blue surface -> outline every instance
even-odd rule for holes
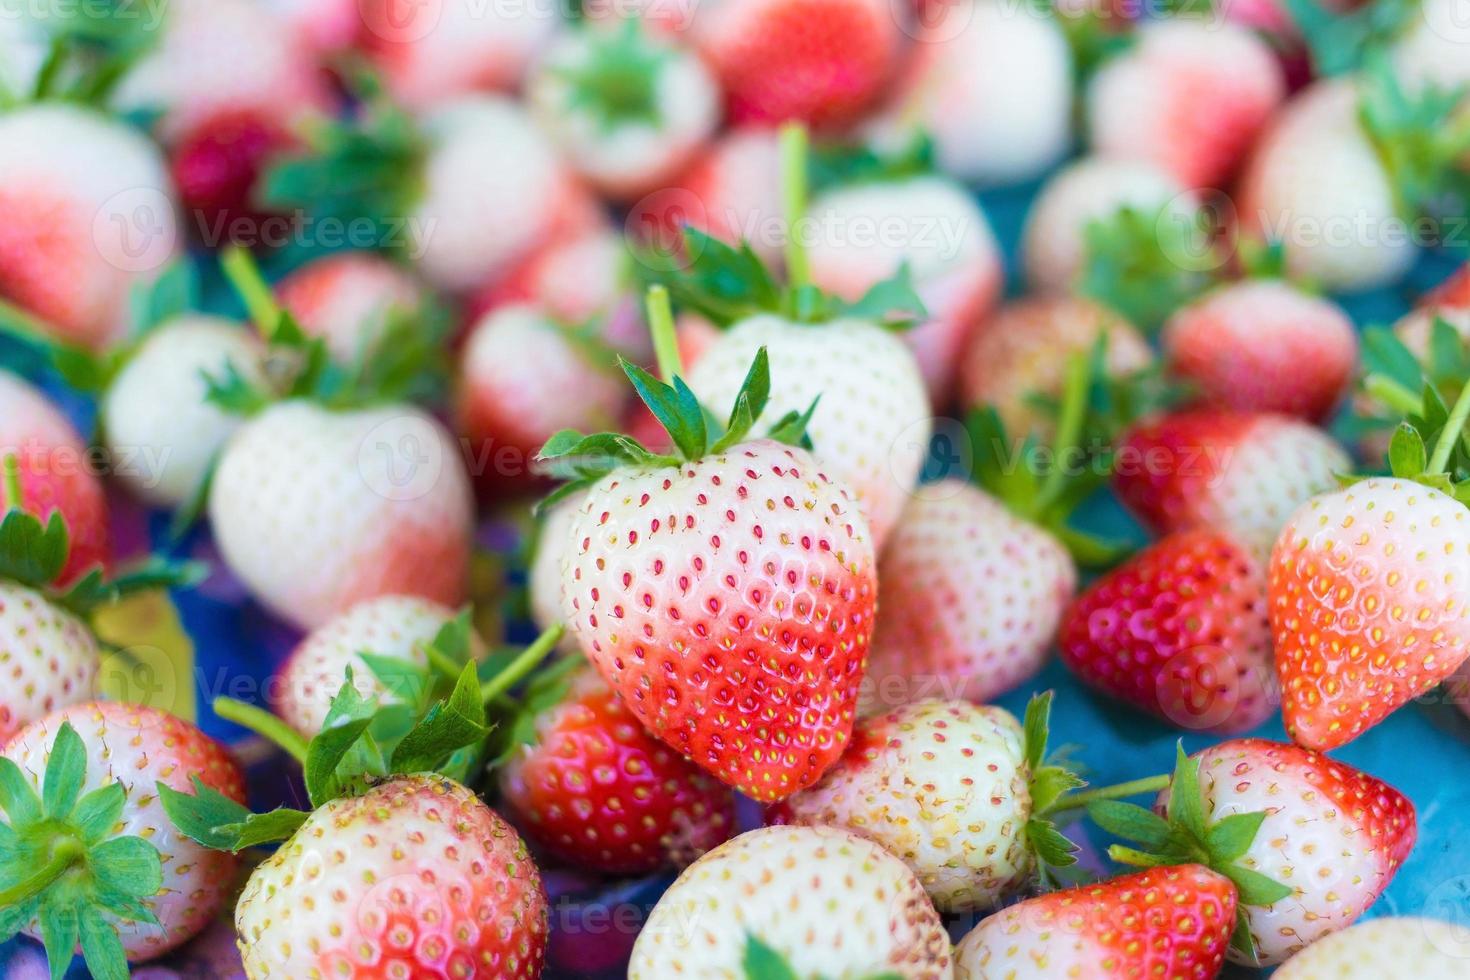
[[[1397,786],[1415,802],[1419,819],[1419,844],[1372,914],[1426,914],[1470,925],[1470,849],[1460,845],[1459,834],[1470,831],[1470,722],[1450,704],[1428,703],[1407,707],[1334,755]],[[1055,689],[1053,746],[1073,745],[1095,784],[1110,784],[1170,770],[1178,731],[1092,695],[1054,661],[1034,683],[999,700],[1019,716],[1032,691]],[[291,645],[293,636],[223,585],[176,597],[186,626],[197,641],[201,705],[213,694],[236,693],[222,685],[264,681]],[[569,874],[548,874],[553,897],[554,940],[548,977],[620,976],[616,955],[631,942],[631,934],[604,918],[609,907],[645,908],[668,879],[623,885],[590,902],[584,898],[592,884]],[[1417,296],[1449,274],[1464,257],[1429,254],[1400,286],[1343,301],[1360,325],[1392,322]],[[157,977],[227,975],[229,930],[209,933],[187,954],[158,965]],[[1012,257],[1032,188],[981,196],[1008,256]],[[283,767],[257,767],[251,783],[257,806],[295,795],[295,783]],[[1083,512],[1083,524],[1111,534],[1140,534],[1114,502],[1102,498]],[[13,943],[0,947],[0,974],[14,978],[41,977],[35,946]],[[241,733],[207,715],[200,722],[213,735],[232,740]],[[195,555],[208,555],[208,537],[201,534],[185,547]],[[1212,744],[1211,738],[1186,735],[1183,742],[1190,751]],[[1255,733],[1268,738],[1285,738],[1278,721]],[[17,355],[0,346],[0,364],[19,367]],[[67,403],[85,420],[86,407],[72,399]],[[227,305],[216,285],[211,294],[218,308]],[[1084,841],[1089,850],[1099,851],[1108,841]],[[160,516],[150,522],[155,533],[164,527]]]

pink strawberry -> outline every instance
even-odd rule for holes
[[[637,938],[628,972],[628,980],[662,980],[673,976],[716,977],[748,976],[751,962],[785,961],[788,976],[865,976],[889,974],[912,980],[942,980],[951,976],[951,946],[940,919],[915,876],[903,863],[879,846],[843,830],[829,827],[777,827],[751,831],[721,845],[690,866],[660,899]]]
[[[725,90],[730,118],[737,123],[774,123],[797,119],[821,127],[836,127],[852,121],[873,103],[896,69],[903,37],[897,20],[883,0],[714,0],[696,5],[692,29],[694,40]]]
[[[426,648],[456,615],[449,607],[411,595],[384,595],[354,605],[306,636],[283,664],[276,679],[273,707],[291,727],[309,740],[321,731],[333,697],[337,695],[350,667],[355,688],[362,697],[391,701],[387,690],[360,655],[367,653],[422,665],[427,662]]]
[[[616,374],[613,355],[579,328],[560,325],[530,306],[512,304],[487,313],[473,328],[465,345],[457,401],[457,417],[475,477],[483,487],[492,492],[534,485],[531,461],[541,446],[561,429],[597,430],[613,426],[621,417],[626,400],[626,386]]]
[[[133,128],[73,103],[49,102],[20,107],[0,115],[0,211],[7,216],[0,224],[0,298],[38,316],[64,341],[98,350],[121,338],[128,320],[127,297],[132,286],[150,281],[172,257],[180,243],[179,215],[167,169],[155,146]]]
[[[358,796],[334,799],[313,812],[287,841],[252,873],[235,909],[235,924],[247,974],[253,977],[360,976],[492,976],[506,980],[532,980],[540,976],[548,928],[546,899],[538,872],[517,833],[467,788],[437,775],[419,774],[396,777]]]
[[[361,0],[356,9],[360,22],[357,47],[380,72],[394,100],[417,112],[430,111],[464,96],[487,91],[509,91],[518,88],[532,64],[554,36],[562,19],[561,10],[550,0],[530,0],[494,11],[493,16],[469,3],[438,1],[428,4],[405,3],[401,0]]]
[[[1220,828],[1248,813],[1265,812],[1246,848],[1233,847],[1232,869],[1221,863],[1216,869],[1238,880],[1237,867],[1286,885],[1277,899],[1267,904],[1242,902],[1242,912],[1260,965],[1275,965],[1328,935],[1353,924],[1384,892],[1415,844],[1416,822],[1412,803],[1392,787],[1345,764],[1297,746],[1258,739],[1240,739],[1221,743],[1194,756],[1198,772],[1196,792],[1207,840],[1225,839]],[[1173,802],[1180,783],[1176,773],[1174,789],[1161,793],[1157,807],[1169,810],[1171,823],[1179,824],[1183,805]],[[1252,958],[1237,949],[1230,958],[1249,964]],[[1217,845],[1209,850],[1212,868],[1222,856]]]
[[[1172,412],[1145,420],[1128,431],[1115,456],[1113,485],[1121,500],[1151,530],[1160,535],[1202,526],[1228,532],[1264,564],[1282,528],[1302,502],[1337,485],[1337,475],[1351,470],[1351,458],[1328,434],[1306,423],[1276,415],[1244,414],[1221,410],[1201,409]]]
[[[1090,585],[1067,611],[1057,639],[1063,661],[1085,682],[1111,696],[1191,730],[1234,732],[1256,727],[1272,713],[1275,703],[1264,569],[1237,541],[1220,532],[1201,529],[1168,536]]]
[[[0,756],[0,779],[5,786],[7,845],[0,872],[6,914],[0,924],[0,939],[21,931],[45,941],[55,973],[64,971],[78,942],[95,976],[123,976],[127,961],[140,962],[163,954],[189,940],[213,919],[228,896],[238,862],[234,856],[207,850],[176,831],[165,816],[156,785],[186,790],[193,780],[238,803],[244,800],[244,775],[224,749],[189,723],[152,708],[91,701],[70,706],[31,723],[11,737]]]
[[[633,19],[612,30],[586,29],[566,33],[554,42],[528,78],[527,91],[531,111],[570,163],[591,185],[614,200],[629,201],[662,186],[684,169],[718,126],[720,120],[719,87],[698,57],[665,38],[648,35]]]
[[[1045,414],[1033,405],[1034,396],[1054,397],[1060,395],[1068,353],[1088,353],[1101,338],[1106,337],[1106,368],[1109,375],[1121,377],[1148,367],[1154,357],[1145,340],[1129,322],[1089,299],[1069,296],[1023,298],[1007,305],[982,324],[973,343],[965,350],[960,370],[960,400],[965,407],[994,406],[1008,431],[1020,437],[1047,427]]]
[[[815,198],[806,218],[812,224],[811,271],[813,283],[849,301],[857,301],[872,285],[892,277],[907,263],[916,291],[929,315],[903,335],[915,355],[934,405],[948,404],[960,355],[1003,290],[1003,272],[999,249],[986,216],[963,187],[935,174],[903,179],[863,182],[831,190]],[[859,234],[862,227],[884,230],[877,240]]]
[[[1163,169],[1187,188],[1220,188],[1231,178],[1285,96],[1285,79],[1269,47],[1252,32],[1229,23],[1212,23],[1202,18],[1184,16],[1145,23],[1128,49],[1103,65],[1088,82],[1086,115],[1093,151],[1105,156],[1146,161]]]
[[[170,171],[178,190],[182,206],[190,219],[190,229],[205,245],[214,247],[233,242],[253,248],[276,243],[267,240],[273,235],[282,239],[289,225],[286,216],[271,214],[257,207],[254,198],[258,180],[271,159],[296,146],[295,139],[282,123],[254,111],[223,112],[196,126],[174,144],[170,154]],[[272,218],[279,229],[267,224]]]
[[[1126,207],[1165,229],[1197,227],[1200,203],[1196,194],[1165,169],[1146,161],[1093,156],[1074,162],[1048,180],[1033,203],[1023,232],[1022,255],[1027,282],[1035,289],[1055,293],[1068,292],[1079,284],[1088,263],[1087,231],[1093,223],[1108,221]],[[1191,248],[1179,260],[1197,258],[1197,253]]]
[[[1287,961],[1273,976],[1282,980],[1311,980],[1329,976],[1343,980],[1451,980],[1463,971],[1464,935],[1456,923],[1423,918],[1389,916],[1355,925],[1320,940]]]
[[[1070,974],[1108,980],[1147,976],[1163,976],[1207,980],[1219,974],[1235,923],[1237,897],[1231,881],[1197,864],[1153,869],[1107,881],[1044,895],[1009,907],[981,922],[956,947],[956,980],[983,980],[994,977],[1034,980]]]
[[[111,554],[110,527],[105,492],[91,465],[86,444],[59,409],[50,403],[42,393],[9,372],[0,371],[0,460],[14,455],[19,479],[19,500],[9,502],[46,521],[56,514],[66,520],[71,546],[58,582],[68,585],[88,570],[108,563]]]
[[[875,127],[881,138],[904,142],[916,128],[933,136],[941,170],[963,181],[991,185],[1015,184],[1036,178],[1062,159],[1071,144],[1075,77],[1072,54],[1057,21],[991,2],[943,3],[922,16],[909,65]]]
[[[1194,384],[1202,401],[1245,412],[1277,412],[1317,421],[1325,419],[1341,401],[1356,373],[1358,348],[1353,321],[1332,301],[1306,292],[1282,280],[1246,280],[1222,286],[1175,313],[1166,324],[1163,341],[1168,368],[1178,377]]]
[[[277,299],[309,335],[322,337],[333,357],[347,363],[375,342],[392,315],[417,315],[428,301],[427,291],[408,269],[375,253],[350,251],[337,253],[305,263],[275,284]]]
[[[356,40],[363,26],[357,3],[353,0],[266,0],[264,5],[286,27],[305,54],[321,61],[339,56],[349,49]]]
[[[562,684],[562,697],[525,705],[524,733],[518,733],[498,773],[498,785],[507,811],[533,842],[577,868],[612,874],[647,874],[667,866],[681,867],[727,839],[736,827],[732,792],[651,736],[594,670],[581,668]]]

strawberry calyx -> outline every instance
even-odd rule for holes
[[[364,652],[359,654],[392,697],[388,700],[362,696],[355,686],[352,668],[331,702],[321,732],[308,742],[274,715],[257,706],[226,697],[214,700],[216,715],[247,727],[277,744],[302,765],[309,802],[314,809],[340,797],[357,796],[392,778],[429,771],[467,785],[483,772],[489,738],[495,726],[487,712],[552,652],[565,631],[559,626],[549,629],[523,650],[500,652],[477,662],[473,657],[473,632],[468,609],[443,626],[426,648],[427,666]],[[195,780],[193,794],[178,792],[160,783],[157,787],[166,812],[179,831],[206,847],[233,852],[286,839],[306,820],[310,812],[287,807],[257,814]]]
[[[1072,769],[1047,760],[1051,706],[1055,692],[1047,691],[1033,697],[1028,703],[1023,719],[1024,749],[1032,811],[1024,827],[1025,842],[1036,859],[1035,876],[1040,889],[1048,890],[1075,879],[1076,852],[1080,849],[1058,829],[1054,816],[1066,794],[1085,785],[1085,781]]]
[[[278,303],[250,251],[232,244],[221,252],[221,268],[243,302],[249,318],[267,347],[264,386],[246,378],[234,363],[229,363],[221,374],[206,376],[209,400],[227,412],[249,417],[282,400],[310,400],[333,411],[348,411],[376,405],[433,400],[445,390],[450,365],[446,345],[451,319],[431,303],[417,311],[389,310],[382,328],[347,363],[332,359],[323,337],[308,335],[298,321]]]
[[[135,594],[162,588],[191,588],[208,576],[207,566],[196,562],[175,562],[153,555],[111,576],[100,568],[92,568],[65,590],[53,587],[70,554],[70,534],[66,520],[57,510],[44,522],[23,508],[18,459],[11,453],[2,459],[4,516],[0,520],[0,577],[36,590],[52,602],[84,618],[98,609]]]
[[[29,23],[49,40],[48,53],[29,92],[19,93],[0,91],[0,106],[12,101],[67,101],[106,109],[111,93],[133,65],[157,43],[165,27],[166,0],[107,0],[107,2],[81,5],[47,4],[29,8]]]
[[[865,143],[827,142],[812,148],[809,155],[807,184],[813,197],[835,188],[864,184],[897,182],[938,172],[936,143],[930,134],[919,132],[904,144],[890,151],[881,150]]]
[[[128,799],[124,786],[116,781],[81,795],[87,764],[85,744],[68,721],[59,728],[46,765],[39,797],[15,761],[0,756],[0,807],[7,813],[9,824],[0,824],[0,944],[37,921],[54,977],[63,975],[79,944],[90,974],[103,980],[120,980],[129,976],[126,955],[115,925],[105,917],[157,925],[159,921],[145,903],[163,888],[162,858],[156,846],[143,837],[114,834]]]
[[[1139,846],[1113,845],[1108,853],[1118,863],[1143,868],[1191,864],[1201,864],[1228,878],[1236,887],[1239,898],[1238,920],[1231,944],[1253,962],[1259,960],[1244,909],[1249,906],[1268,907],[1294,894],[1291,887],[1239,863],[1253,843],[1267,812],[1236,813],[1208,821],[1199,782],[1199,760],[1186,754],[1180,742],[1174,774],[1166,779],[1170,796],[1163,816],[1143,807],[1115,800],[1096,800],[1087,806],[1088,817],[1103,830]]]
[[[554,67],[550,72],[568,83],[568,109],[588,111],[597,118],[604,133],[628,123],[645,123],[657,127],[661,122],[658,100],[658,77],[673,58],[674,50],[645,29],[638,18],[627,18],[613,30],[583,29],[588,42],[587,57],[579,65]]]
[[[1077,291],[1102,303],[1148,332],[1156,331],[1173,312],[1195,299],[1220,281],[1225,264],[1217,243],[1219,232],[1212,209],[1202,207],[1187,215],[1167,202],[1151,209],[1125,205],[1106,218],[1090,221],[1084,231],[1085,260]]]
[[[746,980],[799,980],[800,975],[793,969],[785,957],[752,934],[747,933],[742,959],[742,969]],[[902,980],[902,974],[892,971],[864,975],[860,980]]]
[[[1386,55],[1377,49],[1369,54],[1360,86],[1359,121],[1392,180],[1401,215],[1412,216],[1431,213],[1449,197],[1463,202],[1470,198],[1470,177],[1460,168],[1460,162],[1470,149],[1470,118],[1458,112],[1465,103],[1467,86],[1446,89],[1430,84],[1417,93],[1406,93]]]
[[[1424,386],[1434,387],[1443,402],[1454,399],[1470,374],[1470,345],[1443,316],[1436,316],[1430,326],[1429,342],[1423,358],[1411,351],[1391,328],[1376,326],[1364,330],[1362,347],[1364,365],[1362,387],[1372,406],[1354,420],[1356,428],[1366,432],[1394,428],[1406,417],[1419,414],[1424,406]]]
[[[1336,77],[1360,69],[1369,53],[1401,35],[1420,8],[1420,0],[1375,0],[1350,11],[1330,10],[1318,0],[1285,0],[1285,8],[1307,45],[1315,75],[1319,77]]]

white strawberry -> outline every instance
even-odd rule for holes
[[[1277,980],[1318,980],[1329,976],[1337,980],[1456,980],[1464,975],[1467,950],[1463,927],[1457,923],[1417,917],[1390,916],[1360,923],[1321,939],[1287,961],[1273,976]]]
[[[917,878],[903,863],[875,844],[840,829],[828,827],[778,827],[751,831],[719,846],[691,865],[658,901],[634,944],[628,980],[664,980],[673,977],[744,977],[752,940],[788,962],[790,975],[856,977],[886,974],[909,980],[945,980],[952,974],[950,943],[939,918]]]
[[[562,621],[562,565],[567,552],[573,545],[571,531],[582,502],[581,494],[575,494],[551,506],[541,517],[537,529],[531,563],[527,573],[527,586],[531,617],[539,628],[547,629]]]
[[[92,699],[100,661],[98,643],[90,628],[72,613],[33,588],[0,579],[0,676],[5,694],[0,695],[0,746],[24,726],[58,709]]]
[[[1389,54],[1397,77],[1409,92],[1419,92],[1429,87],[1437,87],[1447,92],[1453,92],[1470,83],[1470,66],[1463,55],[1470,43],[1470,24],[1457,0],[1422,0],[1405,19],[1401,32],[1390,45]]]
[[[119,339],[128,322],[127,298],[130,288],[153,278],[175,253],[181,237],[173,188],[158,150],[136,129],[75,104],[53,102],[21,107],[0,115],[0,224],[0,297],[52,324],[63,340],[98,350]]]
[[[928,315],[902,336],[914,353],[935,406],[947,405],[961,354],[1004,287],[1000,252],[987,217],[964,187],[939,175],[854,183],[817,196],[807,214],[812,240],[809,252],[813,283],[847,300],[856,301],[873,285],[895,275],[906,262]]]
[[[418,315],[428,301],[427,290],[408,269],[373,252],[340,252],[308,262],[282,278],[274,287],[280,304],[293,315],[306,333],[324,338],[330,355],[346,363],[374,343],[392,315]]]
[[[1126,207],[1154,221],[1194,228],[1200,203],[1198,197],[1163,168],[1143,161],[1093,156],[1074,162],[1048,180],[1033,203],[1023,232],[1022,253],[1027,282],[1035,289],[1062,293],[1077,286],[1087,261],[1086,233],[1090,224],[1110,219]]]
[[[239,426],[241,420],[209,402],[205,374],[221,374],[231,367],[252,383],[264,381],[265,349],[253,332],[230,320],[197,314],[184,314],[151,330],[138,348],[131,352],[102,395],[100,406],[103,436],[117,463],[112,474],[142,500],[159,507],[178,508],[199,493],[220,450]]]
[[[366,653],[421,665],[428,663],[426,648],[455,616],[454,610],[432,601],[409,595],[386,595],[358,603],[310,633],[298,645],[280,669],[273,691],[274,710],[307,740],[320,733],[332,699],[338,694],[350,667],[354,686],[362,697],[391,701],[388,691],[360,655]]]
[[[689,163],[720,123],[719,87],[695,53],[678,47],[668,39],[649,36],[634,19],[611,30],[586,29],[563,34],[542,57],[527,82],[527,97],[532,113],[578,173],[609,197],[625,202],[664,185]]]
[[[1054,19],[999,0],[982,0],[972,3],[948,3],[934,15],[926,15],[916,35],[914,58],[876,128],[882,140],[905,141],[916,128],[933,135],[941,169],[964,181],[988,184],[1012,184],[1037,177],[1061,159],[1071,142],[1074,76],[1073,59],[1066,38]]]

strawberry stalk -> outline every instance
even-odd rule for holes
[[[0,503],[4,504],[2,513],[7,513],[12,510],[23,510],[22,492],[20,482],[18,459],[14,453],[8,453],[3,460],[3,485],[0,485]]]
[[[241,246],[231,244],[222,251],[220,259],[221,270],[244,304],[248,315],[265,341],[270,342],[274,337],[281,321],[282,311],[271,289],[250,252]]]
[[[1455,445],[1461,440],[1470,417],[1470,383],[1466,383],[1462,388],[1452,409],[1448,420],[1437,441],[1424,474],[1430,476],[1444,473]]]
[[[308,743],[301,735],[276,716],[257,706],[229,697],[216,697],[212,703],[212,709],[218,717],[241,726],[265,738],[279,747],[299,763],[306,764]]]
[[[546,630],[505,668],[480,686],[481,701],[487,704],[505,694],[533,671],[557,646],[565,632],[565,627],[559,623]]]
[[[798,232],[808,205],[808,173],[809,133],[802,123],[792,122],[784,125],[780,132],[780,175],[784,217],[786,228],[785,259],[788,287],[795,294],[810,283],[810,271],[809,256]]]
[[[73,836],[66,835],[59,838],[53,845],[48,863],[32,877],[0,892],[0,907],[7,908],[15,906],[41,893],[79,862],[86,852],[85,846]]]
[[[667,383],[671,384],[676,376],[682,376],[684,372],[678,347],[676,331],[668,289],[661,285],[654,285],[649,288],[646,298],[646,312],[660,376]]]
[[[1054,814],[1084,809],[1098,802],[1116,800],[1134,796],[1158,793],[1169,786],[1171,778],[1167,773],[1103,787],[1099,787],[1069,794],[1061,797],[1049,807],[1047,813]]]
[[[1065,487],[1066,475],[1063,463],[1076,446],[1082,430],[1090,380],[1087,355],[1077,352],[1069,356],[1066,363],[1064,391],[1054,448],[1054,463],[1042,485],[1038,505],[1038,512],[1044,512],[1058,499]]]

